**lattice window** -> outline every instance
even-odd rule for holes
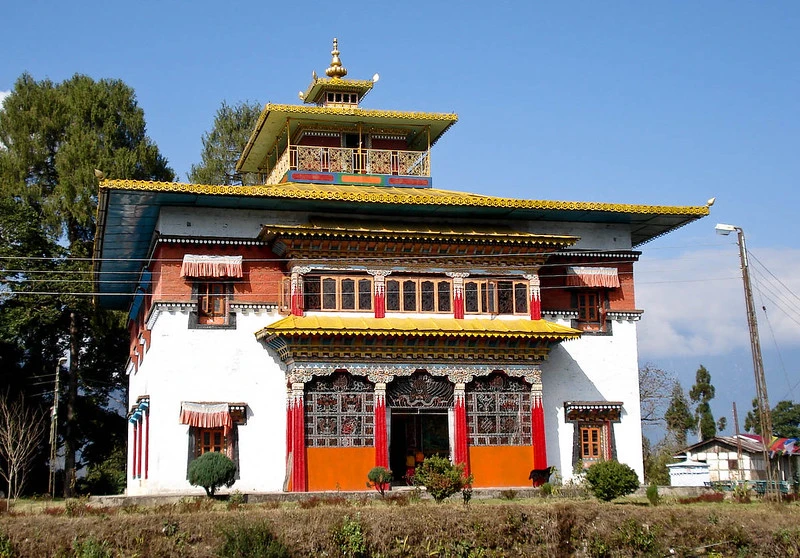
[[[305,396],[306,441],[308,447],[370,447],[374,445],[374,385],[367,381],[342,372],[329,377],[318,378],[308,384]]]
[[[478,378],[466,386],[466,406],[470,445],[479,446],[532,445],[531,417],[531,399],[530,388],[519,378],[510,378],[498,372],[486,378]]]

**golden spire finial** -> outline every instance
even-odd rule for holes
[[[333,41],[332,60],[329,68],[325,70],[326,75],[332,78],[342,78],[347,74],[347,70],[342,65],[339,56],[340,53],[338,49],[338,39],[334,37]]]

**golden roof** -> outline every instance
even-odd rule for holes
[[[102,180],[99,186],[101,190],[128,190],[202,195],[353,202],[371,204],[452,206],[549,211],[586,212],[607,212],[614,213],[672,215],[702,217],[709,214],[708,206],[675,206],[541,200],[535,200],[499,197],[430,188],[399,188],[358,185],[338,185],[295,183],[249,186],[204,185],[174,182],[160,182],[124,179],[120,180]]]
[[[491,337],[545,339],[559,341],[580,338],[581,331],[543,320],[517,319],[510,320],[488,319],[420,318],[411,317],[401,318],[373,318],[306,315],[308,316],[289,316],[256,332],[256,338],[261,339],[274,335],[361,336],[462,337]]]

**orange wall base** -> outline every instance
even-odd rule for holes
[[[307,450],[308,491],[343,490],[352,491],[369,490],[366,485],[368,472],[375,466],[375,447],[365,448],[309,448]]]
[[[469,447],[469,454],[470,470],[474,477],[473,487],[518,487],[530,485],[529,475],[533,465],[533,451],[531,446],[491,446],[487,447]]]

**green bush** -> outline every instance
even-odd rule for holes
[[[551,496],[553,493],[553,485],[548,482],[545,482],[540,488],[540,495],[545,498]]]
[[[639,480],[637,475],[628,465],[613,461],[604,461],[592,465],[586,472],[586,480],[593,495],[603,501],[610,501],[614,499],[634,492],[639,486]]]
[[[18,555],[14,546],[9,537],[4,533],[0,533],[0,558],[14,558]]]
[[[224,558],[243,558],[247,557],[262,558],[282,558],[291,556],[288,550],[275,536],[267,524],[263,524],[249,526],[235,525],[222,530],[224,541],[217,554]]]
[[[414,485],[423,486],[438,504],[450,496],[470,486],[473,481],[472,475],[466,475],[463,464],[454,465],[446,457],[432,456],[425,459],[416,469],[414,477]]]
[[[647,498],[652,506],[657,506],[660,502],[660,498],[657,485],[652,482],[648,487],[646,493]]]
[[[194,486],[202,486],[209,497],[213,496],[218,489],[223,486],[230,487],[235,483],[236,467],[232,460],[222,453],[218,452],[207,452],[190,463],[188,471],[188,481]]]
[[[385,494],[385,491],[392,479],[392,471],[382,466],[378,466],[371,469],[368,473],[368,478],[367,487],[374,487],[380,494],[382,498]]]
[[[367,556],[367,549],[365,533],[360,520],[360,514],[355,519],[345,516],[343,523],[337,528],[332,533],[334,543],[344,557],[362,558]]]

